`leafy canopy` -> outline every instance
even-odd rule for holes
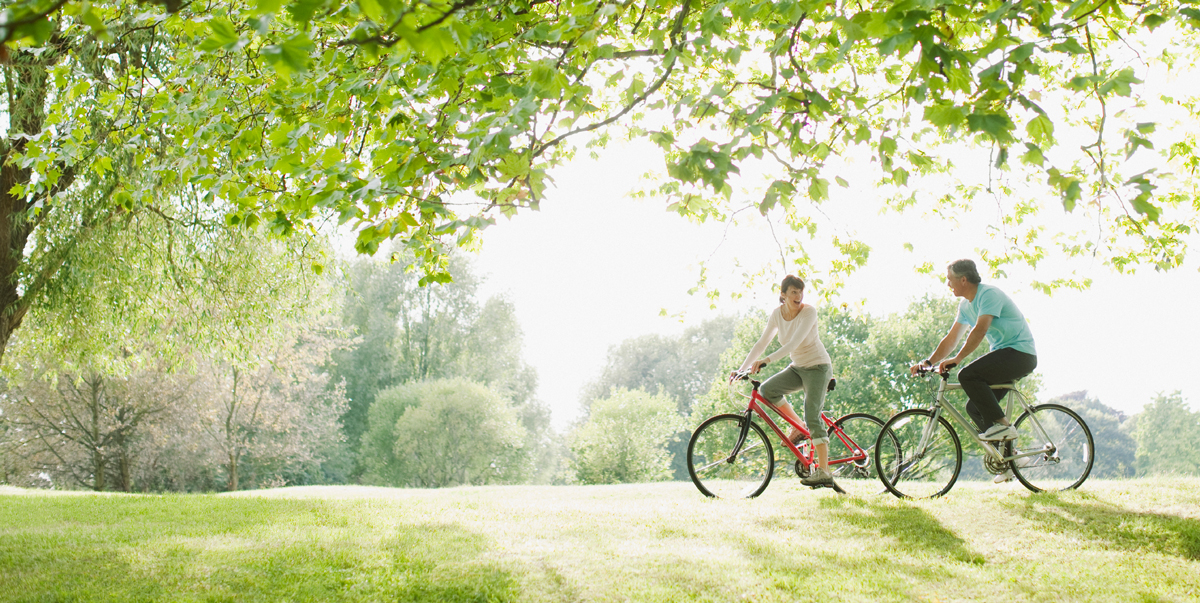
[[[576,142],[599,146],[619,134],[648,139],[663,150],[666,170],[646,187],[672,210],[694,220],[734,220],[746,210],[768,216],[794,231],[781,250],[785,269],[845,275],[864,265],[872,249],[852,233],[829,236],[822,206],[853,181],[868,181],[892,193],[887,209],[917,207],[951,219],[981,202],[999,205],[999,217],[980,253],[995,270],[1013,262],[1035,265],[1049,254],[1096,257],[1120,270],[1179,267],[1199,209],[1190,177],[1196,166],[1196,99],[1158,93],[1144,82],[1159,68],[1190,69],[1200,11],[1187,2],[906,0],[865,2],[711,0],[674,3],[638,2],[462,0],[454,3],[320,0],[232,2],[219,5],[27,0],[9,3],[0,16],[0,37],[5,49],[41,47],[72,30],[114,41],[119,32],[152,31],[173,57],[141,79],[145,111],[180,148],[179,158],[156,167],[155,177],[179,179],[228,204],[228,224],[268,225],[283,235],[331,218],[356,228],[358,251],[372,254],[389,238],[408,247],[428,282],[447,280],[446,245],[475,245],[476,233],[500,216],[535,207],[550,183],[550,169],[572,156]],[[1048,227],[1036,218],[1055,208],[1078,216],[1083,227]],[[39,146],[23,155],[27,166],[52,172],[51,151]],[[835,254],[820,261],[802,243],[820,237]],[[964,173],[960,161],[988,167],[986,182]],[[1084,285],[1067,279],[1045,286]]]

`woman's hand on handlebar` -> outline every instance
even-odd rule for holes
[[[733,371],[730,375],[730,380],[739,380],[748,379],[749,375],[758,373],[760,370],[768,364],[766,360],[759,360],[754,363],[750,369]]]

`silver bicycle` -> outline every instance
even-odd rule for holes
[[[1013,382],[990,386],[996,390],[1011,390],[1007,395],[1007,416],[1014,417],[1014,411],[1021,413],[1014,423],[1018,433],[1017,439],[1001,442],[988,442],[980,439],[972,422],[951,405],[946,398],[946,392],[961,390],[961,385],[947,382],[950,375],[942,372],[933,407],[926,409],[910,409],[897,414],[887,421],[876,444],[875,459],[877,473],[888,491],[900,498],[933,498],[947,493],[957,481],[962,464],[962,445],[951,421],[958,424],[984,453],[983,462],[988,471],[998,475],[1010,470],[1021,483],[1034,492],[1075,489],[1087,479],[1094,462],[1093,438],[1085,422],[1072,409],[1056,404],[1030,405]],[[918,371],[919,377],[935,373],[933,369]]]

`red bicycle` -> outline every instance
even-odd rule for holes
[[[785,448],[795,456],[794,472],[802,478],[808,476],[814,462],[811,435],[806,426],[780,414],[781,418],[802,434],[797,444],[793,444],[765,411],[764,407],[778,411],[759,394],[760,381],[749,379],[749,373],[741,372],[730,377],[731,391],[737,381],[749,380],[752,386],[751,394],[737,393],[750,401],[742,414],[733,413],[716,415],[702,422],[692,435],[687,449],[687,465],[692,480],[703,495],[718,498],[750,498],[758,496],[766,489],[774,473],[776,462],[772,445],[765,432],[753,419],[756,414],[781,440]],[[873,451],[885,422],[870,414],[854,413],[843,416],[835,421],[821,413],[829,434],[829,466],[836,479],[832,487],[838,493],[869,494],[883,491],[873,463]],[[837,380],[831,380],[827,390],[833,392]]]

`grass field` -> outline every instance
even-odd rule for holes
[[[581,487],[481,487],[438,490],[401,490],[359,487],[310,487],[221,495],[100,495],[52,493],[0,488],[0,601],[930,601],[1195,601],[1200,599],[1200,479],[1090,481],[1077,493],[1032,495],[1019,486],[961,483],[942,500],[906,502],[888,496],[850,497],[799,488],[797,480],[779,480],[753,501],[713,501],[702,498],[690,483]]]

